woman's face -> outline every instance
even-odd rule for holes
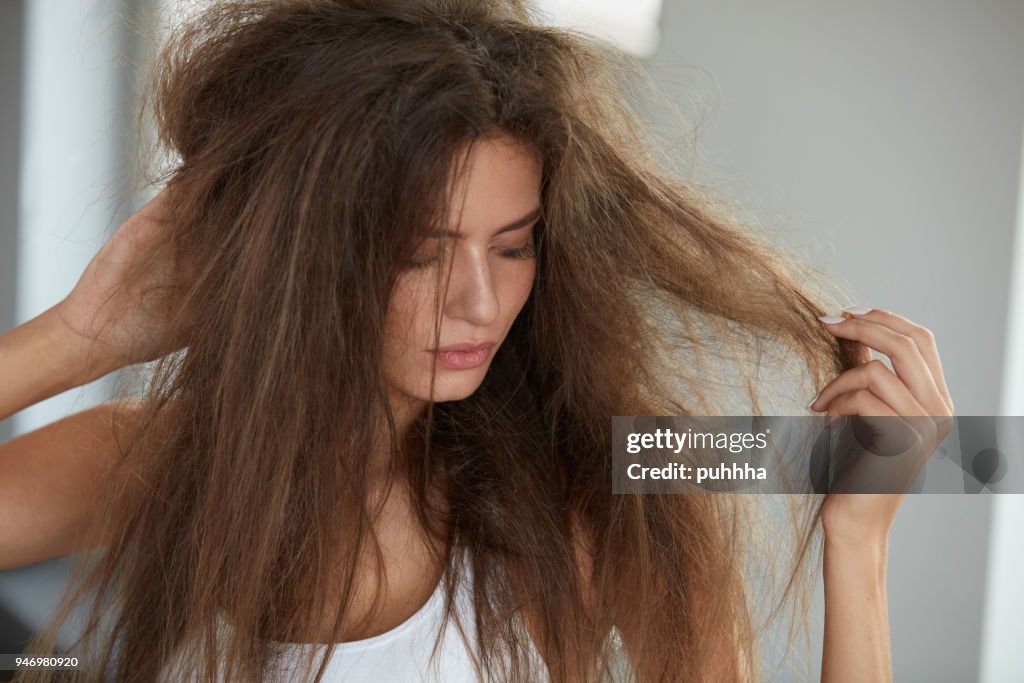
[[[437,256],[438,238],[427,239],[413,256],[413,263],[399,274],[385,321],[384,373],[393,399],[416,402],[430,400],[431,361],[438,358],[434,401],[460,400],[472,394],[480,385],[497,350],[529,296],[536,271],[534,228],[540,207],[541,163],[531,150],[506,137],[477,142],[471,152],[467,169],[455,190],[452,231],[459,229],[460,237],[450,242],[442,258]],[[447,263],[451,262],[451,275],[441,317],[440,342],[434,346],[436,271],[440,267],[442,284]],[[490,347],[474,352],[443,350],[483,344]],[[464,206],[459,218],[458,206]]]

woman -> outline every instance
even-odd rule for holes
[[[163,54],[154,88],[158,130],[173,159],[165,191],[111,237],[64,302],[4,336],[3,374],[18,377],[1,395],[0,416],[120,367],[159,358],[141,401],[118,401],[3,446],[22,484],[66,443],[82,454],[48,490],[64,515],[20,541],[12,530],[0,553],[7,566],[88,547],[66,610],[89,595],[94,601],[83,637],[70,651],[89,661],[80,680],[263,680],[275,671],[286,680],[551,680],[678,681],[759,680],[760,602],[749,596],[744,561],[756,529],[753,501],[729,495],[611,496],[611,415],[711,415],[725,388],[709,359],[736,360],[756,415],[761,411],[746,353],[772,343],[792,357],[820,391],[809,409],[830,415],[949,416],[953,409],[930,332],[887,310],[818,320],[834,300],[810,292],[809,273],[751,234],[716,201],[660,164],[623,92],[643,74],[637,65],[574,33],[539,26],[519,1],[308,1],[222,2],[178,31]],[[891,680],[884,582],[888,530],[901,496],[832,494],[791,498],[796,549],[780,577],[785,591],[766,617],[806,603],[809,557],[822,531],[826,609],[822,679]],[[60,616],[29,650],[50,652]],[[31,508],[18,487],[8,484],[11,511]],[[59,355],[42,369],[25,369],[52,349]],[[871,356],[870,348],[892,357],[894,372]],[[942,420],[925,438],[942,441]],[[39,671],[18,680],[49,680]]]

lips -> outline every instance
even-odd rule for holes
[[[465,342],[439,348],[434,355],[440,365],[451,370],[467,370],[479,367],[485,364],[491,353],[491,349],[495,346],[495,342]]]
[[[440,347],[435,351],[439,352],[473,352],[486,350],[494,346],[495,342],[489,341],[485,342],[469,342],[461,343]]]

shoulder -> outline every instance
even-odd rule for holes
[[[145,399],[135,398],[127,398],[113,401],[103,405],[109,409],[112,419],[112,425],[119,439],[128,439],[133,437],[142,436],[149,438],[164,439],[172,432],[176,423],[180,401],[172,400],[167,400],[155,414],[151,414],[150,406]],[[139,428],[144,428],[143,432],[139,434]]]

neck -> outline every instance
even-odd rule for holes
[[[378,427],[378,446],[370,457],[368,471],[373,479],[382,479],[388,469],[395,454],[412,424],[422,413],[426,409],[427,401],[407,396],[391,390],[389,394],[390,407],[395,421],[395,442],[391,441],[388,431],[385,416],[381,415]]]

